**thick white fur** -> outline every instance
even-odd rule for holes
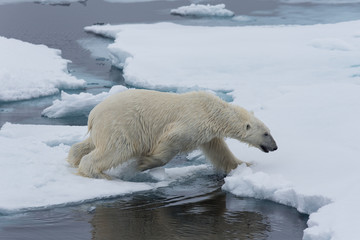
[[[79,167],[79,173],[84,176],[99,178],[109,178],[103,172],[131,159],[136,159],[140,171],[164,165],[172,159],[178,153],[191,151],[197,148],[201,149],[217,168],[222,169],[228,172],[242,162],[231,153],[224,140],[225,136],[249,143],[257,148],[263,142],[261,135],[269,131],[265,125],[244,109],[227,103],[212,94],[201,92],[194,92],[182,94],[164,93],[146,90],[129,90],[110,97],[95,107],[89,115],[88,126],[90,137],[83,142],[73,145],[69,153],[68,162],[75,167]]]

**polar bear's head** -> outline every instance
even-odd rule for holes
[[[264,152],[274,151],[277,150],[277,145],[275,141],[270,133],[270,131],[265,125],[265,124],[258,119],[252,114],[250,114],[249,118],[245,123],[245,133],[242,138],[241,141],[248,143],[250,145],[258,148]]]

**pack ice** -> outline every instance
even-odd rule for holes
[[[0,97],[0,101],[14,101],[23,100],[56,94],[61,89],[73,89],[85,87],[85,81],[76,78],[68,73],[67,66],[69,61],[62,58],[60,50],[50,48],[44,45],[38,45],[32,44],[18,40],[0,37]]]

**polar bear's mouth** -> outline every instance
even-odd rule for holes
[[[260,145],[261,150],[266,153],[268,153],[269,152],[268,148],[263,145]]]

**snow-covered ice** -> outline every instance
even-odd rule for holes
[[[74,94],[69,94],[63,91],[61,93],[61,98],[54,101],[52,105],[43,110],[42,115],[51,118],[71,117],[76,116],[87,116],[93,107],[102,101],[107,97],[113,94],[127,90],[127,88],[121,85],[117,85],[112,87],[109,92],[104,92],[97,94],[86,93]]]
[[[246,101],[252,104],[269,94],[284,91],[277,87],[283,87],[281,83],[288,85],[301,85],[313,83],[328,83],[357,74],[359,69],[351,66],[357,63],[357,57],[356,44],[358,44],[357,32],[348,30],[351,25],[358,25],[358,22],[331,25],[307,26],[300,26],[210,27],[191,27],[178,25],[170,23],[162,23],[149,25],[95,26],[86,27],[85,30],[109,37],[116,37],[115,43],[109,46],[109,51],[112,56],[113,65],[124,69],[125,81],[131,85],[149,88],[189,87],[200,86],[215,89],[242,91],[241,94],[235,94],[242,104]],[[256,94],[246,94],[254,84],[262,84],[263,88],[258,87]],[[329,38],[336,49],[332,51],[323,48],[329,48]],[[353,45],[355,51],[343,51],[344,45],[349,48]],[[147,36],[145,43],[140,36]],[[269,90],[270,85],[274,87]]]
[[[57,126],[35,125],[20,125],[7,123],[1,127],[0,136],[0,150],[1,154],[0,165],[3,170],[0,176],[0,192],[7,194],[2,194],[0,200],[0,213],[9,213],[27,209],[40,208],[99,199],[153,189],[165,186],[176,180],[182,179],[209,168],[209,165],[201,165],[176,168],[156,169],[137,174],[145,175],[141,178],[149,181],[133,182],[117,179],[111,181],[100,179],[94,179],[86,178],[76,175],[76,169],[70,167],[65,160],[69,149],[71,145],[85,138],[87,130],[86,126]],[[110,171],[113,175],[120,171],[122,167]]]
[[[124,25],[116,26],[89,26],[86,30],[112,38],[116,41],[108,47],[113,60],[113,65],[123,69],[126,82],[135,86],[159,89],[194,88],[198,87],[216,90],[230,90],[235,103],[251,110],[268,125],[280,148],[274,153],[266,154],[233,140],[228,140],[231,149],[241,160],[253,162],[251,169],[241,166],[230,174],[225,180],[223,189],[240,196],[248,196],[271,200],[294,207],[300,211],[310,214],[308,226],[304,233],[304,239],[354,239],[358,236],[357,227],[360,223],[358,219],[360,190],[357,185],[360,180],[358,172],[360,168],[358,138],[360,130],[360,61],[360,20],[333,24],[320,24],[308,26],[265,26],[219,27],[183,26],[170,23]]]
[[[32,44],[18,40],[0,37],[0,101],[15,101],[41,97],[55,94],[59,92],[59,89],[73,89],[85,87],[85,81],[76,78],[68,73],[67,66],[69,61],[62,58],[60,50],[49,48],[44,45],[38,45]]]
[[[188,6],[183,6],[176,9],[172,9],[170,12],[175,15],[185,16],[200,17],[233,17],[234,13],[231,11],[225,8],[225,4],[212,5],[208,4],[207,5],[201,4],[192,4]]]

